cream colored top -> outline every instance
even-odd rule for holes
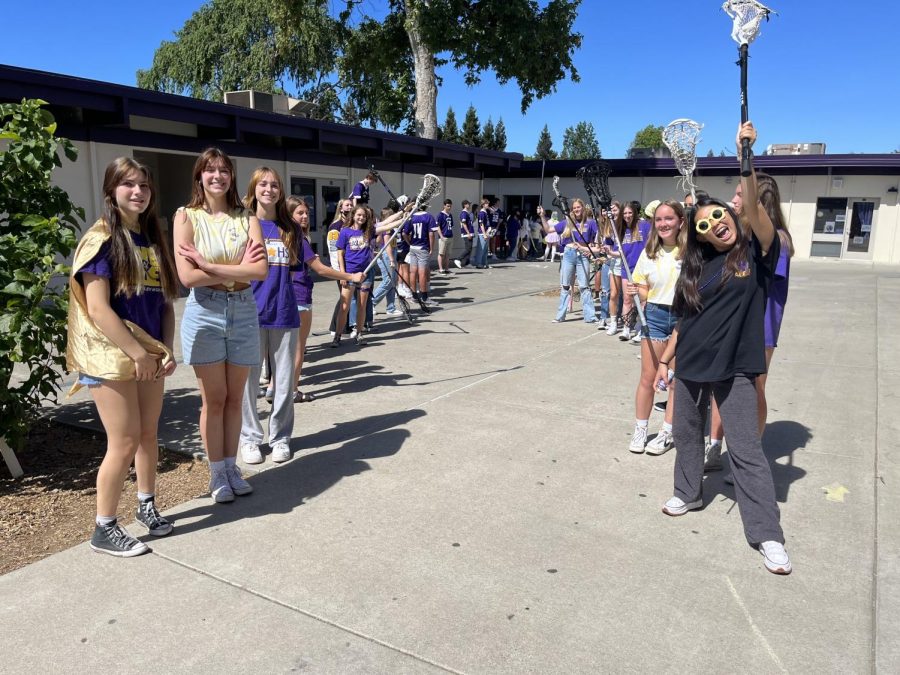
[[[681,271],[682,261],[678,258],[679,250],[677,246],[660,246],[656,259],[650,260],[646,253],[646,249],[641,253],[632,275],[635,284],[646,285],[648,289],[647,301],[654,304],[673,305],[676,284]]]
[[[242,260],[249,238],[249,212],[243,209],[221,214],[214,216],[202,209],[181,207],[177,210],[185,212],[192,225],[194,236],[194,245],[198,252],[209,262],[216,264],[238,264]],[[234,287],[235,281],[228,281],[223,283],[228,290]]]

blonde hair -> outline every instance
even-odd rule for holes
[[[268,174],[272,175],[279,186],[279,196],[275,206],[275,217],[274,222],[282,233],[282,239],[289,256],[290,265],[296,264],[298,259],[297,243],[298,227],[294,222],[287,207],[283,181],[277,171],[268,167],[260,166],[255,169],[248,184],[246,195],[243,201],[244,205],[255,214],[258,206],[258,202],[255,193],[258,183]]]
[[[666,200],[657,205],[654,217],[651,222],[651,232],[645,248],[647,259],[655,260],[663,246],[662,238],[656,230],[655,217],[661,207],[666,206],[670,207],[682,223],[676,238],[676,245],[678,249],[677,259],[681,259],[687,238],[687,229],[685,221],[685,212],[681,202],[674,200]]]

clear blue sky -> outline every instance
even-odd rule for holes
[[[739,114],[739,69],[735,66],[736,46],[730,36],[730,20],[720,9],[720,0],[630,0],[583,0],[576,27],[585,40],[574,58],[582,82],[561,82],[556,93],[534,103],[523,117],[520,113],[520,97],[515,83],[500,87],[489,74],[477,88],[466,88],[460,75],[445,67],[438,102],[439,123],[451,104],[460,122],[470,102],[475,104],[482,122],[502,117],[507,128],[509,150],[532,154],[542,125],[548,124],[557,151],[561,148],[564,128],[584,119],[593,123],[604,157],[623,157],[636,131],[650,123],[663,125],[678,117],[690,117],[706,124],[699,152],[731,150]],[[897,47],[900,4],[892,0],[836,1],[832,0],[772,0],[778,15],[763,25],[760,36],[750,47],[749,112],[760,130],[760,143],[826,142],[830,153],[885,153],[900,148],[900,54]],[[37,12],[31,3],[8,3],[3,12],[5,28],[0,45],[0,63],[125,84],[134,86],[136,69],[149,67],[155,48],[174,33],[202,3],[197,0],[161,0],[151,3],[80,2],[49,0]]]

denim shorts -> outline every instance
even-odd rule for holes
[[[610,269],[610,273],[619,277],[623,276],[622,271],[622,261],[621,257],[616,257],[611,259]]]
[[[415,247],[411,247],[407,259],[408,264],[412,267],[429,268],[431,255],[429,250],[426,250],[422,248]]]
[[[312,311],[312,303],[308,303],[310,304],[297,304],[298,312]]]
[[[104,382],[105,380],[98,378],[93,377],[82,373],[79,373],[77,380],[78,384],[89,387],[93,387],[98,386]]]
[[[185,364],[197,366],[224,362],[239,366],[254,366],[260,364],[260,349],[257,307],[251,288],[235,292],[229,292],[200,287],[192,289],[185,304],[181,328],[182,351]]]
[[[652,303],[648,302],[645,308],[645,314],[648,325],[651,340],[656,341],[666,341],[671,337],[677,322],[677,317],[672,313],[671,306]]]

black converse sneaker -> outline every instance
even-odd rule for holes
[[[147,545],[133,537],[116,522],[109,525],[96,525],[90,544],[91,548],[95,551],[112,555],[118,557],[134,557],[149,552]]]
[[[174,526],[160,514],[156,507],[153,499],[148,499],[144,501],[140,501],[136,513],[136,521],[144,526],[148,529],[150,535],[157,536],[165,536],[172,532]]]

